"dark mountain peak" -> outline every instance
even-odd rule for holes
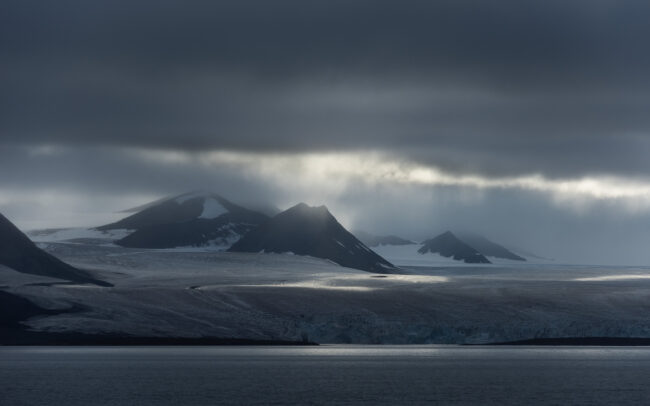
[[[156,201],[143,206],[141,210],[117,222],[99,227],[99,230],[121,229],[136,230],[131,234],[115,243],[123,246],[135,248],[170,248],[184,246],[203,246],[208,245],[224,248],[228,247],[251,229],[268,220],[268,216],[235,204],[217,193],[199,190]]]
[[[91,283],[103,286],[109,286],[109,284],[94,278],[88,273],[73,267],[37,247],[32,241],[4,216],[0,213],[0,264],[22,273],[38,275],[67,280],[80,283]]]
[[[444,242],[458,244],[458,243],[467,245],[461,240],[452,232],[448,230],[431,239],[426,240],[422,243],[427,245],[427,242]]]
[[[189,192],[169,199],[180,205],[188,204],[190,202],[197,202],[202,203],[214,201],[223,206],[226,211],[246,209],[234,203],[217,193],[203,190],[197,190],[199,191]]]
[[[186,193],[169,198],[155,201],[146,205],[140,206],[141,210],[117,222],[98,227],[99,230],[122,229],[131,229],[135,230],[154,225],[185,222],[195,219],[213,219],[231,213],[237,214],[248,213],[253,213],[263,216],[263,215],[235,204],[215,192],[196,191]]]
[[[169,201],[181,201],[204,197],[212,195],[212,196],[223,199],[221,196],[216,193],[203,190],[196,190],[172,196],[166,196],[144,204],[134,207],[120,211],[122,213],[133,213],[140,212],[151,207],[156,206]]]
[[[395,270],[394,266],[371,250],[344,228],[329,211],[325,206],[312,207],[304,203],[299,203],[274,217],[250,232],[229,249],[234,252],[262,252],[285,253],[289,252],[299,255],[307,255],[319,258],[328,259],[342,266],[378,273],[388,273]]]
[[[304,227],[313,231],[325,229],[328,224],[339,224],[338,222],[324,205],[318,206],[310,206],[305,203],[299,203],[271,218],[278,224],[283,224],[283,227],[297,228]]]
[[[467,263],[491,263],[488,259],[474,248],[468,245],[459,239],[450,231],[447,231],[434,238],[424,241],[422,247],[417,251],[422,254],[431,253],[437,253],[445,257],[451,257],[456,260],[461,260]]]
[[[464,232],[459,234],[459,238],[464,242],[474,248],[485,256],[500,258],[519,261],[526,261],[526,259],[514,253],[508,249],[490,240],[483,236],[474,233]]]
[[[449,229],[438,236],[437,238],[451,239],[455,239],[457,238]]]
[[[279,214],[286,214],[286,215],[298,213],[302,215],[323,215],[327,214],[331,215],[328,209],[325,205],[317,206],[310,206],[303,202],[297,204]]]
[[[31,240],[23,233],[10,221],[6,217],[0,213],[0,236],[2,236],[1,244],[3,248],[17,248],[23,245],[31,243]]]

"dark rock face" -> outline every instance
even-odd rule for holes
[[[0,264],[22,273],[52,277],[79,283],[90,283],[105,286],[110,286],[110,284],[94,278],[91,274],[73,267],[37,247],[32,241],[6,218],[0,214]]]
[[[344,228],[331,214],[325,206],[313,207],[301,203],[275,216],[257,228],[251,231],[231,247],[229,251],[238,252],[262,252],[284,253],[291,252],[298,255],[307,255],[319,258],[328,259],[342,266],[377,273],[391,273],[398,270],[393,265],[371,250]]]
[[[61,313],[63,311],[55,310],[50,310],[39,307],[30,301],[22,297],[2,291],[0,291],[0,331],[4,328],[11,327],[16,328],[20,327],[20,322],[35,316],[49,315]]]
[[[467,263],[491,263],[488,259],[474,248],[468,245],[459,239],[453,234],[448,231],[434,238],[424,241],[422,247],[417,251],[422,254],[431,253],[437,253],[445,257],[450,257],[456,260],[461,260]]]
[[[402,238],[397,236],[391,235],[381,236],[373,235],[363,231],[355,231],[353,234],[367,246],[370,247],[376,247],[382,245],[408,245],[415,244],[415,242],[408,240]]]
[[[489,240],[482,236],[476,234],[464,233],[459,235],[460,239],[467,244],[478,251],[485,256],[500,258],[519,261],[526,261],[526,259],[512,252],[506,248]]]
[[[210,243],[216,246],[228,247],[267,218],[243,219],[233,215],[227,215],[227,217],[214,219],[194,219],[180,223],[158,224],[147,226],[117,241],[116,244],[131,248],[147,248],[158,249],[191,246],[203,246]]]
[[[176,223],[190,220],[199,217],[203,210],[203,199],[196,198],[178,203],[176,199],[171,199],[145,209],[114,223],[113,223],[96,228],[102,231],[116,229],[138,230],[150,226],[169,223]]]
[[[195,192],[191,192],[146,205],[142,210],[117,222],[102,226],[96,229],[100,230],[123,229],[129,229],[138,230],[150,226],[155,225],[175,223],[180,223],[200,218],[204,215],[206,219],[212,219],[220,216],[210,216],[210,213],[205,213],[205,208],[206,202],[218,205],[223,209],[223,214],[231,213],[241,216],[251,215],[259,220],[259,218],[264,219],[268,217],[260,213],[245,208],[235,204],[217,194],[211,193]]]
[[[136,231],[122,239],[115,242],[119,245],[134,248],[170,248],[182,246],[201,246],[209,244],[228,247],[252,229],[269,219],[266,215],[239,206],[216,194],[203,194],[189,193],[148,205],[139,212],[117,222],[100,227],[99,230],[122,229],[132,229]]]

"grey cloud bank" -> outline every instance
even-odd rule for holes
[[[385,148],[453,170],[506,173],[539,172],[558,175],[607,171],[645,175],[650,167],[647,161],[650,96],[647,71],[650,66],[648,15],[650,6],[640,1],[557,2],[478,1],[404,2],[165,2],[8,2],[4,2],[1,25],[3,44],[0,50],[5,65],[2,77],[2,133],[5,140],[15,142],[53,142],[148,146],[187,150],[220,148],[267,151]]]
[[[19,226],[56,225],[52,218],[88,223],[113,216],[108,213],[167,194],[210,187],[236,200],[259,199],[287,206],[300,200],[327,204],[348,224],[379,231],[395,231],[411,238],[425,238],[445,228],[470,228],[525,245],[543,254],[585,261],[607,261],[606,247],[611,247],[611,262],[650,261],[639,252],[650,239],[644,184],[650,186],[650,25],[650,4],[643,1],[454,1],[282,1],[158,2],[5,1],[0,7],[0,209],[16,216]],[[439,170],[451,176],[476,176],[488,180],[538,175],[549,182],[613,177],[615,182],[597,184],[601,191],[628,179],[640,185],[640,192],[623,199],[599,200],[587,195],[567,202],[551,191],[428,182],[399,184],[382,178],[368,180],[353,172],[313,180],[327,162],[308,159],[304,156],[350,154],[365,162],[375,152],[390,162]],[[210,162],[201,154],[259,154],[261,164],[248,169],[239,161]],[[274,162],[278,154],[289,158]],[[328,166],[342,165],[334,159]]]

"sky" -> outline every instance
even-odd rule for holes
[[[4,0],[0,12],[0,211],[23,229],[98,225],[124,216],[120,211],[161,197],[198,189],[212,190],[238,203],[270,203],[284,209],[300,201],[325,206],[348,228],[421,240],[449,229],[479,232],[494,240],[561,261],[594,264],[650,265],[650,40],[650,4],[646,1],[483,1],[479,0],[401,1],[165,1],[58,1]]]

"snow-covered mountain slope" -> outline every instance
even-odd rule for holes
[[[229,249],[233,252],[254,252],[293,253],[299,255],[307,255],[318,258],[328,259],[342,266],[378,273],[390,273],[398,271],[392,264],[375,253],[345,229],[324,206],[314,207],[301,203],[275,216],[259,227],[251,231]]]
[[[81,283],[91,283],[105,285],[105,283],[93,277],[88,273],[65,263],[52,255],[40,249],[24,234],[10,222],[7,218],[0,214],[0,264],[12,269],[18,272],[55,278]]]
[[[375,247],[383,245],[411,245],[416,243],[402,238],[394,235],[385,235],[383,236],[375,235],[359,230],[353,232],[354,235],[368,247]]]
[[[28,319],[26,326],[37,331],[132,335],[137,336],[197,337],[204,336],[279,340],[300,340],[305,337],[320,343],[367,343],[382,344],[435,343],[480,343],[550,337],[650,337],[650,314],[647,309],[650,274],[649,268],[630,268],[539,266],[519,262],[509,267],[491,266],[411,269],[411,274],[378,275],[338,266],[328,261],[305,256],[216,252],[183,252],[129,249],[116,246],[50,243],[47,250],[75,266],[93,270],[94,276],[114,283],[113,287],[103,288],[75,285],[44,285],[52,279],[18,273],[0,266],[0,289],[30,300],[41,308],[60,309],[61,313]],[[62,312],[72,307],[78,311]]]
[[[188,193],[147,205],[140,211],[117,222],[96,228],[100,231],[106,231],[122,229],[136,230],[115,242],[119,245],[136,248],[168,248],[188,246],[211,246],[226,250],[243,235],[268,219],[266,215],[239,206],[216,194],[201,192]]]
[[[461,260],[467,263],[491,263],[488,259],[474,248],[468,245],[459,239],[451,232],[448,231],[440,235],[431,239],[424,241],[418,252],[422,254],[429,254],[427,253],[437,254],[457,260]]]

